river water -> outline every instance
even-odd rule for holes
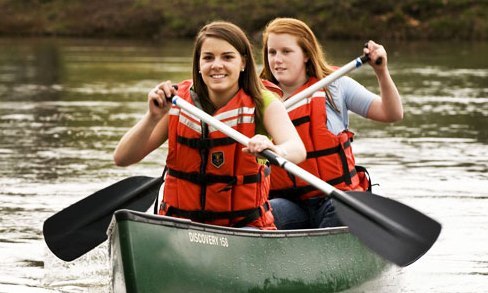
[[[109,265],[106,242],[74,262],[65,263],[57,259],[48,249],[43,240],[42,225],[45,219],[69,205],[123,178],[136,175],[159,176],[166,156],[164,149],[158,150],[137,165],[125,168],[115,167],[112,161],[112,152],[120,137],[139,119],[146,109],[146,94],[158,81],[169,79],[177,81],[190,77],[191,67],[192,41],[176,40],[159,43],[135,41],[56,39],[0,39],[0,259],[0,292],[109,292]],[[443,226],[441,235],[430,251],[418,261],[405,268],[393,268],[378,279],[347,292],[486,292],[488,285],[488,97],[488,43],[387,43],[390,71],[402,95],[406,118],[397,124],[380,124],[351,115],[352,130],[357,133],[354,146],[359,164],[367,166],[376,185],[374,192],[407,204],[440,221]],[[331,42],[324,44],[334,65],[342,65],[360,55],[362,42]],[[379,90],[371,68],[366,66],[349,74],[373,91]]]

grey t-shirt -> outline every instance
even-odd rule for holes
[[[370,106],[372,102],[372,100],[379,96],[371,92],[359,83],[351,78],[346,76],[345,76],[338,79],[329,85],[329,90],[337,107],[340,111],[340,113],[336,112],[327,101],[327,127],[332,133],[337,134],[349,128],[349,122],[348,111],[351,111],[366,118]]]

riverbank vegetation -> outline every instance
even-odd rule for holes
[[[379,0],[371,1],[355,0],[327,1],[281,0],[243,0],[237,1],[219,0],[48,0],[0,0],[0,10],[2,14],[0,21],[0,36],[47,36],[105,37],[156,38],[173,37],[182,38],[193,37],[202,25],[212,20],[229,20],[241,26],[256,39],[268,21],[279,16],[296,17],[308,23],[320,38],[341,39],[365,39],[370,38],[400,40],[484,40],[488,39],[488,1],[466,0]]]

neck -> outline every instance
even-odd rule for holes
[[[216,108],[217,109],[219,109],[225,105],[236,95],[239,90],[239,88],[224,92],[226,93],[223,93],[209,92],[209,98],[210,100]]]
[[[283,92],[283,100],[287,100],[290,97],[303,85],[308,81],[308,77],[306,76],[305,76],[304,77],[296,81],[295,83],[291,84],[287,84],[279,83],[279,86]]]

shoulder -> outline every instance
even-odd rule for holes
[[[342,77],[335,82],[335,88],[333,87],[330,88],[331,93],[333,96],[336,103],[343,104],[341,108],[347,110],[351,111],[362,116],[366,117],[371,102],[375,99],[376,95],[367,89],[361,84],[355,80],[349,77],[344,76],[346,77]]]
[[[347,87],[351,87],[362,86],[361,84],[350,77],[346,76],[343,76],[331,83],[331,87],[337,87],[343,89]]]
[[[328,87],[333,97],[337,99],[340,98],[346,98],[359,95],[362,95],[365,90],[364,86],[355,80],[347,76],[343,76],[335,81]]]
[[[263,106],[262,113],[272,102],[276,101],[280,101],[278,96],[275,93],[268,90],[263,90],[262,93]]]

